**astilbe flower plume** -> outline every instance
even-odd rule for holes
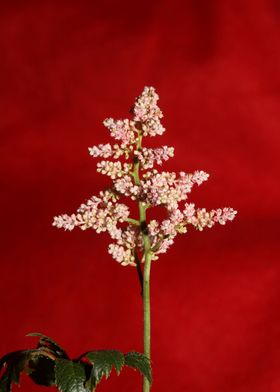
[[[200,185],[208,179],[209,175],[203,171],[196,171],[192,173],[181,172],[177,174],[173,172],[159,171],[154,167],[174,156],[174,147],[164,146],[156,148],[142,147],[142,137],[161,135],[166,131],[161,123],[162,113],[157,104],[158,96],[153,87],[145,87],[141,95],[136,99],[132,111],[133,119],[117,120],[109,118],[104,121],[105,126],[114,140],[113,144],[101,144],[89,148],[90,156],[103,159],[97,163],[97,171],[112,178],[112,186],[81,205],[75,214],[69,215],[64,214],[54,218],[53,226],[67,230],[71,230],[78,226],[83,230],[91,228],[98,233],[107,231],[113,241],[109,246],[108,251],[116,261],[122,264],[135,266],[139,261],[144,261],[143,252],[144,248],[141,221],[131,217],[128,206],[120,202],[120,198],[127,197],[135,200],[147,209],[158,206],[166,207],[167,217],[162,221],[150,220],[144,229],[148,235],[151,246],[152,259],[156,260],[161,253],[165,253],[173,243],[176,235],[187,232],[189,225],[201,231],[206,227],[212,228],[216,223],[223,225],[228,221],[232,221],[236,215],[236,211],[229,207],[208,211],[204,208],[196,208],[194,203],[185,202],[194,185]]]

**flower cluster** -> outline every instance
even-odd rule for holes
[[[201,209],[195,209],[195,205],[191,202],[190,204],[186,203],[185,208],[183,212],[185,216],[187,224],[191,224],[196,228],[201,231],[206,227],[212,228],[216,222],[222,225],[226,224],[227,221],[232,221],[237,213],[238,212],[228,207],[222,209],[212,210],[207,212],[205,208]]]
[[[113,146],[112,146],[108,143],[106,144],[100,144],[97,146],[90,147],[89,150],[90,155],[94,158],[102,157],[105,158],[113,157],[113,158],[117,159],[125,153],[125,150],[121,148],[117,143]]]
[[[171,210],[168,219],[163,220],[160,225],[156,220],[150,221],[148,227],[153,251],[154,254],[153,259],[157,259],[159,253],[165,253],[170,246],[172,245],[177,234],[187,233],[187,226],[191,224],[197,229],[201,231],[206,227],[212,228],[217,222],[223,225],[228,221],[232,221],[234,218],[237,212],[231,208],[225,208],[216,210],[212,210],[208,212],[204,209],[195,209],[195,205],[192,203],[185,203],[185,207],[183,211],[177,209]]]
[[[135,125],[134,121],[126,120],[128,119],[122,120],[115,120],[111,118],[107,118],[103,123],[106,128],[108,128],[112,137],[121,142],[121,147],[123,148],[127,147],[127,146],[135,143],[135,131],[136,133]]]
[[[221,209],[207,211],[203,208],[196,208],[194,204],[186,202],[194,185],[200,185],[210,177],[205,171],[196,171],[192,173],[159,171],[153,168],[155,164],[160,165],[174,155],[174,148],[166,146],[156,148],[142,147],[142,140],[143,136],[151,136],[162,135],[165,130],[160,121],[163,116],[161,111],[157,105],[158,97],[153,87],[145,87],[143,92],[136,100],[132,110],[133,120],[116,120],[109,118],[104,121],[104,125],[109,131],[111,137],[119,144],[101,144],[89,148],[90,155],[95,158],[103,158],[97,165],[97,171],[110,177],[112,181],[111,188],[90,199],[79,207],[76,214],[68,215],[64,214],[54,218],[53,226],[67,230],[71,230],[75,227],[79,227],[83,230],[90,228],[94,229],[97,233],[108,232],[113,241],[109,246],[109,252],[115,260],[123,265],[130,265],[134,266],[145,259],[145,235],[149,243],[149,251],[152,255],[152,259],[157,259],[159,254],[164,253],[173,243],[176,236],[187,232],[189,225],[200,231],[207,227],[211,228],[217,223],[223,225],[228,221],[232,221],[237,212],[228,207]],[[163,221],[152,220],[148,221],[140,214],[139,220],[131,218],[128,206],[119,202],[120,197],[128,197],[137,202],[141,210],[159,206],[166,208],[167,216]],[[122,162],[120,158],[124,159],[130,162]],[[107,160],[107,158],[116,159],[116,161]]]
[[[136,256],[135,252],[139,242],[141,242],[141,236],[140,229],[137,227],[129,224],[126,229],[121,230],[121,234],[116,243],[109,244],[109,252],[115,260],[125,266],[129,265],[136,266],[135,258]]]
[[[139,194],[140,187],[134,184],[132,178],[128,175],[124,175],[124,176],[114,181],[114,189],[119,193],[123,195],[128,196],[135,200]]]
[[[195,184],[199,185],[208,179],[209,175],[202,171],[197,171],[192,174],[188,174],[181,171],[177,177],[175,172],[162,172],[160,173],[156,170],[144,173],[141,190],[141,194],[143,201],[153,206],[165,205],[169,211],[178,208],[179,202],[187,199],[187,195],[191,192],[192,188]]]
[[[143,93],[136,99],[133,110],[134,117],[134,121],[139,122],[144,136],[152,136],[161,135],[165,132],[165,128],[161,124],[160,120],[163,116],[161,111],[157,104],[159,97],[154,88],[152,87],[145,87]]]
[[[97,171],[101,173],[102,174],[109,176],[113,180],[127,174],[131,169],[131,165],[126,163],[122,164],[120,161],[114,162],[110,161],[106,161],[102,161],[97,163]]]
[[[137,149],[134,153],[135,155],[139,160],[143,169],[153,168],[155,161],[158,165],[162,165],[163,161],[167,161],[169,158],[174,156],[174,149],[173,147],[163,146],[164,147],[156,148],[147,148],[143,147],[141,151],[137,151]]]
[[[117,202],[117,196],[112,191],[108,190],[104,192],[100,192],[99,197],[94,196],[85,203],[80,206],[77,211],[77,214],[68,215],[64,214],[54,218],[53,225],[59,228],[63,228],[70,231],[74,229],[74,227],[79,227],[83,230],[90,228],[93,228],[98,233],[108,231],[112,237],[117,238],[118,235],[116,229],[117,223],[126,221],[129,216],[129,208],[124,204]]]

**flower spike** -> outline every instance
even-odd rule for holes
[[[143,137],[162,135],[166,131],[161,122],[163,115],[157,104],[159,97],[153,87],[145,87],[141,95],[136,98],[132,111],[133,119],[116,120],[109,118],[103,121],[105,126],[116,143],[101,144],[89,148],[90,155],[94,158],[103,158],[97,164],[97,172],[111,177],[112,185],[110,189],[100,192],[99,196],[94,196],[79,208],[76,214],[69,215],[65,214],[55,217],[52,225],[67,230],[72,230],[77,226],[83,230],[91,228],[98,233],[107,232],[113,241],[109,246],[108,250],[112,257],[122,265],[138,266],[138,260],[144,260],[145,236],[147,234],[151,247],[152,260],[158,259],[158,255],[166,252],[173,243],[176,236],[187,232],[190,225],[201,231],[206,227],[210,228],[218,223],[222,225],[235,218],[237,211],[228,207],[208,211],[204,208],[196,208],[194,203],[186,202],[195,184],[199,186],[210,177],[206,172],[197,170],[193,174],[182,171],[177,174],[173,172],[159,171],[153,166],[161,165],[170,158],[174,156],[174,148],[165,145],[157,148],[142,147]],[[141,216],[137,219],[130,217],[130,212],[127,205],[118,201],[125,197],[136,201],[142,210],[160,206],[166,208],[167,218],[160,222],[153,220],[141,222]]]

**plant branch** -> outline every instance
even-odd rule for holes
[[[138,226],[140,225],[140,222],[138,220],[130,218],[127,218],[125,221],[131,224]]]

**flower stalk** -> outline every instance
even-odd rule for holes
[[[144,355],[151,361],[151,321],[150,298],[150,275],[151,267],[152,255],[150,247],[150,241],[147,234],[143,233],[143,237],[145,250],[145,257],[143,283],[143,307],[144,329],[144,333],[143,337],[144,341]],[[150,388],[150,384],[147,378],[144,376],[143,385],[143,392],[149,392]]]
[[[150,239],[149,239],[147,222],[146,221],[146,212],[147,206],[143,202],[139,201],[138,203],[139,211],[139,218],[141,231],[144,247],[144,272],[142,276],[142,290],[143,312],[143,351],[145,356],[151,361],[151,322],[150,299],[150,274],[152,257]],[[138,158],[136,155],[134,162],[134,168],[133,175],[134,181],[136,186],[140,186],[141,182],[140,177],[140,163]],[[138,135],[136,147],[136,151],[140,152],[142,148],[142,137],[143,139],[142,131],[138,131]],[[150,388],[150,384],[147,378],[143,375],[143,392],[149,392]]]

